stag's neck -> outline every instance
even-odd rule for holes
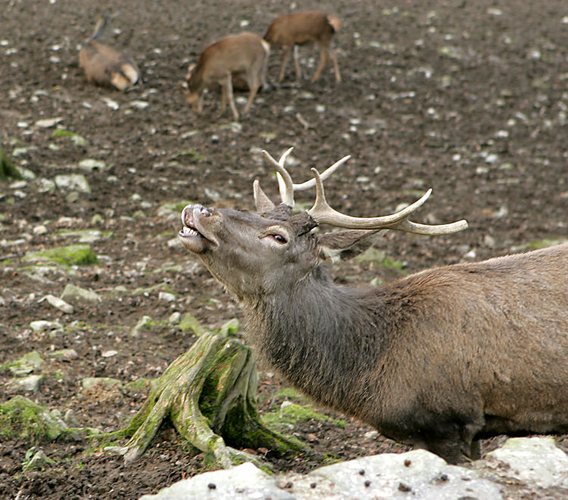
[[[371,289],[350,288],[339,286],[319,276],[310,276],[292,289],[264,296],[245,308],[253,341],[270,364],[276,368],[295,386],[322,403],[339,408],[348,407],[353,415],[354,405],[360,405],[368,395],[368,386],[371,367],[380,363],[381,353],[386,348],[385,335],[386,324],[381,313],[383,308],[380,300]]]

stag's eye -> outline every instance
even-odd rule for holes
[[[283,235],[279,234],[270,234],[266,236],[270,238],[274,241],[282,245],[287,243],[288,241]]]

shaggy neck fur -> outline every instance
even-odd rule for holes
[[[357,415],[376,391],[376,387],[371,389],[369,385],[375,374],[373,367],[380,367],[383,354],[387,347],[385,339],[386,321],[383,313],[384,307],[378,300],[374,289],[347,288],[336,285],[323,274],[320,269],[316,269],[308,278],[296,284],[294,288],[266,295],[246,305],[245,310],[253,340],[269,363],[276,368],[294,385],[316,400],[329,406]]]

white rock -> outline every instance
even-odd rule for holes
[[[158,295],[159,300],[161,300],[167,302],[174,302],[176,301],[176,297],[174,294],[166,292],[159,292],[159,297]]]
[[[568,456],[563,451],[556,447],[554,439],[550,437],[536,437],[534,438],[511,438],[500,448],[488,454],[486,461],[490,464],[500,463],[499,471],[505,471],[500,473],[512,479],[520,480],[526,483],[545,488],[554,486],[568,488]]]
[[[35,122],[35,125],[40,128],[51,128],[60,123],[63,121],[63,117],[58,117],[54,118],[46,119],[39,120]]]
[[[30,322],[30,328],[35,332],[42,332],[54,330],[58,330],[62,329],[62,325],[57,321],[37,320]]]
[[[48,295],[39,301],[41,302],[44,300],[54,307],[62,311],[67,314],[70,314],[74,312],[74,307],[61,299],[52,295]]]
[[[91,193],[91,189],[87,180],[84,175],[80,174],[68,174],[66,175],[57,175],[55,178],[55,183],[58,188],[87,193]]]
[[[73,303],[84,302],[93,303],[102,302],[101,297],[97,293],[90,289],[84,289],[72,284],[67,284],[61,296],[61,299]]]

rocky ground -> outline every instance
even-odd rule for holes
[[[355,215],[384,215],[433,186],[435,192],[419,218],[430,223],[467,219],[471,226],[466,232],[434,238],[389,233],[365,259],[337,266],[336,279],[354,284],[385,280],[431,266],[485,258],[567,239],[568,175],[566,140],[568,96],[568,6],[559,0],[536,3],[513,1],[342,2],[331,0],[316,6],[335,12],[345,23],[336,39],[344,83],[336,85],[330,69],[317,84],[289,80],[258,95],[251,113],[238,124],[217,115],[217,98],[209,94],[204,115],[196,117],[184,101],[183,77],[203,46],[218,36],[245,29],[260,33],[284,7],[278,2],[245,0],[188,5],[171,0],[160,2],[123,0],[118,7],[109,2],[9,0],[0,13],[0,132],[4,147],[25,177],[0,183],[0,403],[20,394],[57,411],[72,424],[110,430],[121,427],[144,401],[148,384],[195,341],[189,313],[207,328],[218,328],[241,312],[208,273],[180,249],[176,241],[180,210],[189,200],[216,206],[252,207],[252,180],[260,178],[271,196],[277,192],[259,152],[263,147],[275,155],[294,145],[294,176],[304,181],[311,165],[322,169],[348,153],[353,156],[343,173],[325,184],[333,206]],[[0,496],[26,498],[136,498],[202,470],[202,457],[193,455],[171,430],[165,428],[144,458],[127,469],[119,458],[94,450],[83,440],[41,443],[41,448],[55,463],[42,470],[21,471],[32,442],[23,436],[0,437]],[[133,92],[122,94],[87,84],[77,64],[77,47],[91,32],[98,13],[105,9],[118,11],[111,40],[129,49],[144,71],[145,84]],[[403,449],[360,424],[323,410],[332,419],[302,418],[287,424],[287,430],[333,458],[343,459]],[[306,403],[284,388],[269,367],[262,367],[259,403],[263,412],[280,414],[283,401]],[[276,469],[304,472],[322,464],[308,459],[280,460],[266,455]],[[312,72],[318,59],[314,51],[302,49],[303,64]],[[274,83],[279,54],[271,56],[269,77]],[[83,298],[70,285],[95,292]],[[566,437],[557,440],[566,449]]]

